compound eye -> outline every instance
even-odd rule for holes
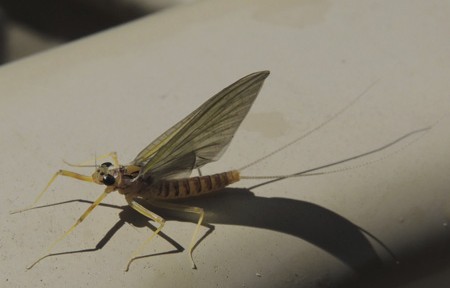
[[[111,186],[115,184],[115,179],[112,175],[108,174],[107,174],[103,176],[103,184],[108,185],[106,186]]]
[[[111,162],[106,162],[102,164],[101,163],[101,167],[109,167],[113,165]]]

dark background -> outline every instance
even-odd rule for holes
[[[133,20],[175,5],[190,2],[189,0],[73,0],[43,0],[39,1],[15,0],[0,0],[0,64],[16,60],[21,58],[56,46]]]

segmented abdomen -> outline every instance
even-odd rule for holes
[[[159,200],[181,199],[198,196],[212,192],[223,188],[231,184],[240,180],[240,176],[239,171],[235,170],[211,175],[171,180],[164,180],[160,181],[156,184],[151,186],[150,191],[148,191],[148,198]]]

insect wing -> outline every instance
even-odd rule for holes
[[[199,109],[197,109],[166,131],[156,139],[152,142],[144,149],[138,154],[132,162],[132,164],[140,166],[145,166],[156,152],[179,132],[181,128],[185,126],[198,112]]]
[[[261,88],[264,81],[269,76],[269,71],[262,71],[248,75],[227,87],[211,98],[181,121],[164,133],[138,154],[132,164],[143,166],[138,177],[147,178],[151,175],[154,179],[161,179],[187,177],[193,169],[200,167],[210,162],[218,160],[225,151],[237,129],[249,110]]]

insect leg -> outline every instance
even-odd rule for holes
[[[77,226],[96,208],[107,195],[115,189],[112,187],[107,187],[103,193],[98,197],[92,205],[88,207],[88,208],[71,227],[63,234],[52,243],[46,250],[45,254],[36,261],[30,265],[27,269],[31,269],[33,267],[39,262],[45,258],[49,256],[51,256],[51,251],[55,246],[72,232],[76,227]]]
[[[93,182],[92,176],[88,176],[65,170],[58,170],[52,177],[42,192],[40,192],[31,205],[19,210],[12,211],[11,214],[19,213],[25,211],[32,209],[41,198],[58,176],[65,176],[69,177],[83,181],[89,182]]]
[[[167,202],[155,202],[151,202],[152,205],[160,208],[167,209],[184,212],[198,214],[199,216],[196,227],[192,236],[189,246],[189,255],[193,270],[194,269],[196,269],[196,266],[192,255],[194,247],[195,247],[197,235],[199,230],[199,228],[203,221],[204,215],[205,214],[203,209],[198,207],[189,206],[178,204]]]
[[[145,240],[132,254],[129,260],[125,269],[125,271],[128,271],[131,264],[135,259],[137,259],[144,247],[160,232],[163,227],[165,223],[165,221],[163,218],[147,209],[133,199],[128,197],[126,197],[127,203],[128,201],[129,206],[141,214],[154,221],[159,224],[159,226],[148,239]]]
[[[98,160],[107,159],[105,158],[111,157],[114,163],[115,168],[116,167],[119,167],[119,163],[117,153],[113,151],[113,152],[108,153],[97,157],[97,155],[92,161],[92,159],[85,161],[80,164],[73,164],[66,161],[64,161],[64,163],[72,167],[91,167],[93,166],[88,164],[94,162],[95,162]]]

